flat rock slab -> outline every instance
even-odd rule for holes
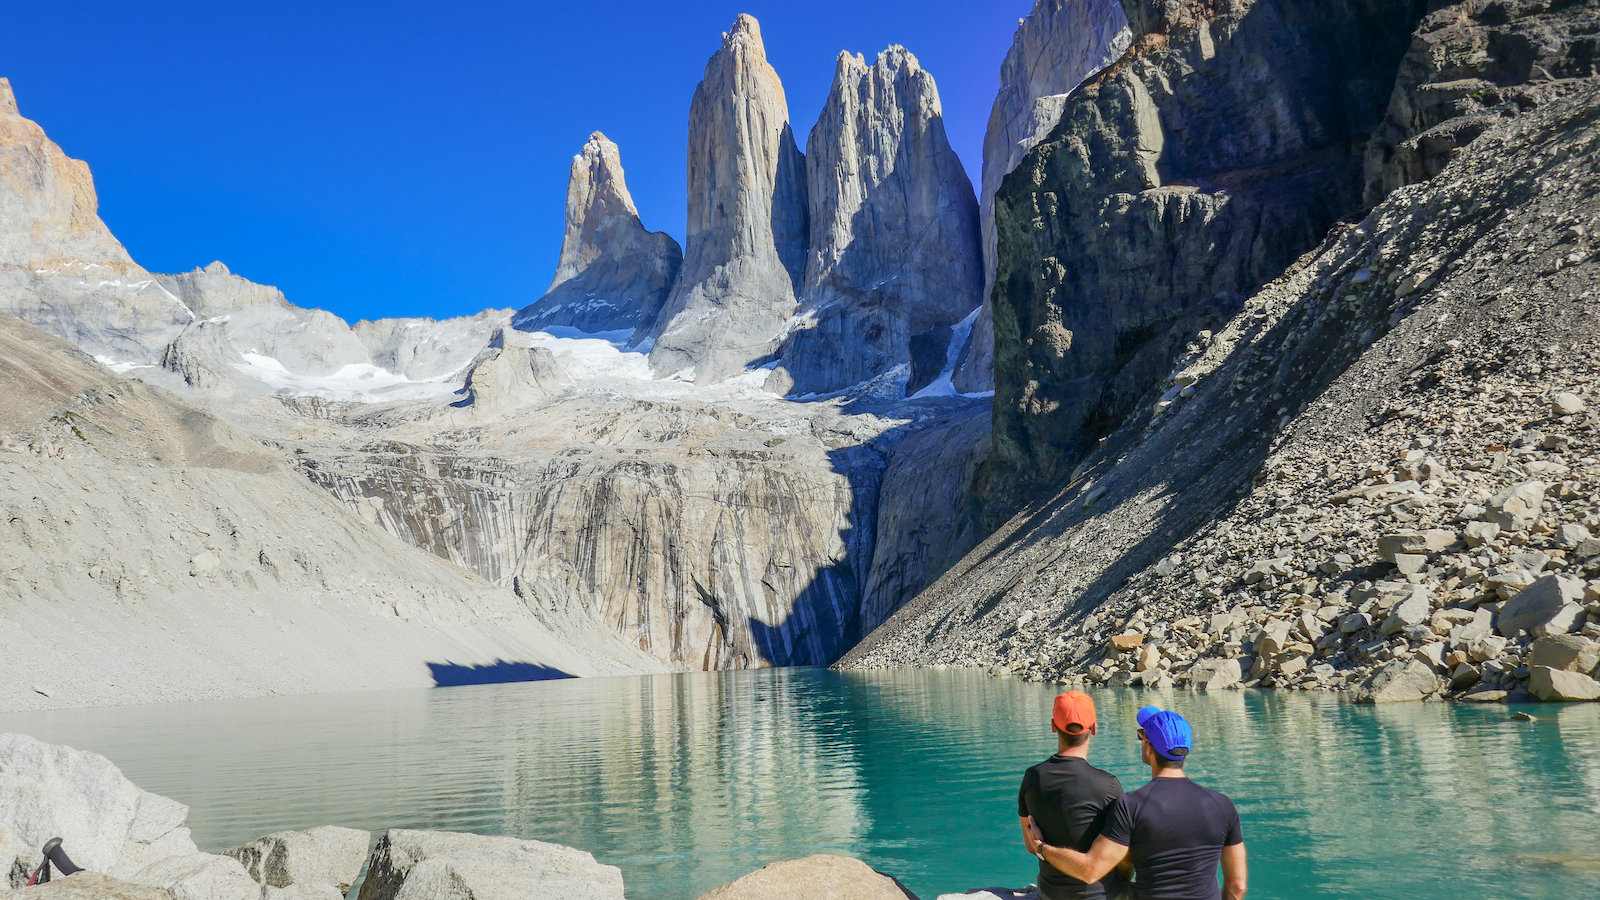
[[[597,863],[590,853],[554,844],[504,837],[490,837],[461,833],[396,829],[385,832],[373,851],[358,900],[520,900],[547,897],[565,900],[624,900],[623,878],[619,869]]]
[[[820,854],[803,858],[774,863],[703,895],[701,900],[904,900],[913,896],[893,878],[876,871],[859,860],[850,857]]]
[[[70,877],[59,877],[47,884],[21,890],[0,892],[0,898],[7,900],[173,900],[173,894],[165,889],[127,882],[97,873],[84,872]]]
[[[281,888],[293,886],[333,886],[344,892],[353,884],[367,857],[371,838],[369,832],[332,826],[326,826],[303,831],[290,831],[275,833],[224,853],[240,862],[253,880],[262,885]]]

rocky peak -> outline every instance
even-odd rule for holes
[[[898,366],[911,364],[910,386],[916,388],[939,373],[952,326],[978,305],[982,283],[976,199],[970,182],[945,133],[938,90],[932,76],[906,48],[895,44],[881,53],[870,67],[862,55],[843,53],[838,57],[834,84],[807,145],[807,178],[810,206],[810,244],[800,309],[781,350],[782,366],[790,383],[775,385],[801,393],[831,392],[866,381]]]
[[[958,388],[969,392],[993,388],[993,314],[988,305],[995,282],[997,240],[994,217],[995,196],[1004,178],[1057,125],[1070,93],[1088,77],[1113,62],[1128,48],[1131,38],[1128,19],[1120,0],[1036,0],[1032,12],[1021,21],[1001,68],[1001,87],[992,108],[985,137],[980,200],[985,281],[983,292],[985,305],[955,379]]]
[[[546,295],[517,316],[516,326],[528,330],[564,325],[588,332],[630,331],[641,337],[654,322],[682,263],[682,251],[669,235],[646,231],[627,187],[618,146],[600,132],[594,132],[572,163],[566,200],[563,245],[555,274]]]
[[[660,319],[651,356],[652,367],[667,375],[690,369],[698,382],[712,382],[737,374],[749,364],[769,357],[792,310],[804,271],[808,238],[806,172],[790,126],[786,96],[778,75],[767,62],[759,26],[754,18],[743,14],[723,36],[721,48],[710,59],[691,103],[688,163],[689,174],[687,243],[683,270]]]
[[[8,78],[0,77],[0,114],[10,114],[15,115],[20,114],[13,90]]]

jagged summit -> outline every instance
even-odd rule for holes
[[[8,78],[0,76],[0,113],[19,114],[19,110],[13,89]]]
[[[913,391],[934,378],[942,369],[953,326],[979,304],[982,279],[977,202],[967,174],[946,137],[935,79],[906,47],[896,44],[879,53],[871,66],[861,54],[843,53],[837,59],[835,81],[807,144],[810,244],[800,306],[780,351],[781,369],[772,386],[802,395],[838,391],[894,371]]]
[[[641,338],[653,324],[682,265],[682,252],[674,238],[645,229],[628,188],[618,146],[597,130],[573,159],[565,205],[563,244],[557,267],[546,295],[517,315],[515,326],[530,331],[562,325],[590,333],[628,331]]]
[[[656,329],[650,364],[661,374],[692,373],[699,383],[720,381],[743,371],[747,365],[769,357],[794,307],[806,264],[808,221],[805,164],[793,137],[784,89],[776,71],[768,64],[759,26],[753,17],[741,14],[709,61],[692,101],[690,114],[687,247],[683,269]]]

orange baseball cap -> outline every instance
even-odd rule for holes
[[[1094,729],[1097,721],[1094,702],[1090,696],[1080,691],[1069,691],[1055,697],[1052,719],[1053,726],[1059,731],[1073,733]]]

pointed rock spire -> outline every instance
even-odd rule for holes
[[[527,330],[563,325],[589,332],[631,331],[641,338],[654,323],[682,264],[682,253],[676,241],[666,234],[646,231],[627,187],[618,146],[600,132],[594,132],[572,163],[565,206],[565,227],[560,258],[547,294],[517,315],[515,326]]]
[[[7,114],[18,115],[19,111],[15,96],[11,85],[8,79],[0,76],[0,114]]]
[[[883,51],[870,66],[860,54],[840,54],[833,86],[806,148],[810,207],[810,247],[800,312],[782,350],[782,365],[792,383],[776,385],[802,394],[841,390],[907,363],[912,390],[929,380],[941,370],[952,326],[978,305],[981,299],[982,269],[977,202],[970,180],[947,138],[935,79],[909,50],[896,44]]]
[[[995,281],[997,253],[994,200],[1003,180],[1058,123],[1069,93],[1087,78],[1114,61],[1129,47],[1132,37],[1122,0],[1036,0],[1033,10],[1020,23],[1001,69],[1001,88],[992,107],[985,138],[982,182],[979,192],[983,238],[985,282],[983,292],[985,306],[956,375],[956,387],[967,392],[993,389],[993,322],[988,306]]]
[[[662,315],[651,355],[652,366],[661,374],[692,370],[697,382],[713,382],[738,373],[748,364],[769,357],[796,302],[796,293],[804,273],[808,226],[804,160],[794,141],[782,82],[767,61],[759,24],[750,15],[740,15],[709,62],[691,103],[688,163],[688,232],[683,270]]]

